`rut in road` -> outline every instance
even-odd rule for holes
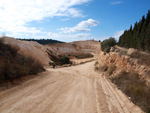
[[[117,87],[104,77],[94,71],[94,62],[84,64],[80,65],[71,67],[54,69],[47,69],[47,71],[32,79],[16,87],[0,92],[0,113],[142,113],[141,109],[133,104],[121,91],[116,88]]]

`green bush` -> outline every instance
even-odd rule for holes
[[[102,51],[107,52],[107,53],[110,52],[111,47],[115,45],[116,44],[116,40],[114,38],[110,38],[105,40],[101,43],[101,47]]]

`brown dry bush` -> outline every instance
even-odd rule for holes
[[[66,55],[69,57],[74,57],[78,59],[90,58],[95,57],[90,53],[70,53]]]
[[[95,66],[99,65],[98,64],[98,61],[96,61],[94,65]]]
[[[113,78],[112,79],[112,80],[124,93],[130,97],[131,97],[132,102],[141,107],[145,112],[150,113],[150,89],[145,83],[145,81],[140,79],[139,74],[138,74],[134,72],[130,72],[122,71],[120,74]]]
[[[115,64],[111,64],[108,68],[107,70],[107,74],[110,75],[113,73],[116,68]]]
[[[70,57],[68,57],[64,55],[58,55],[58,56],[54,54],[53,53],[51,50],[47,49],[47,51],[46,51],[51,61],[53,61],[53,63],[50,62],[49,65],[54,65],[52,64],[58,65],[71,64],[72,64],[72,63],[69,58]]]
[[[108,67],[105,63],[103,66],[99,67],[100,66],[95,66],[95,71],[102,72],[106,72],[108,68]]]

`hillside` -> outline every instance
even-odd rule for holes
[[[94,41],[81,41],[69,43],[63,43],[51,44],[43,45],[38,43],[34,41],[31,41],[17,40],[13,38],[9,37],[2,37],[4,43],[10,45],[19,49],[18,51],[21,55],[22,54],[26,56],[29,56],[35,59],[40,62],[43,66],[49,66],[49,62],[52,62],[48,53],[46,52],[50,52],[51,55],[56,57],[59,58],[59,56],[65,56],[74,53],[73,55],[78,56],[82,54],[88,55],[91,54],[95,54],[99,52],[101,47],[100,42]]]
[[[150,62],[150,54],[145,52],[134,49],[133,48],[127,49],[117,46],[113,47],[112,47],[109,53],[101,52],[99,56],[98,61],[95,65],[95,70],[100,73],[104,73],[102,75],[107,78],[111,80],[114,84],[116,84],[119,89],[129,97],[131,101],[142,108],[145,112],[149,113],[150,109],[150,97],[149,99],[150,93],[150,66],[149,68]]]
[[[24,56],[29,56],[38,61],[43,65],[45,66],[48,65],[49,60],[50,61],[48,56],[46,52],[45,53],[46,48],[42,45],[36,42],[30,41],[25,41],[17,40],[13,38],[9,37],[2,37],[2,39],[4,43],[12,46],[13,47],[18,48],[18,52],[21,54],[26,55]]]
[[[85,41],[78,41],[69,43],[57,44],[48,44],[48,46],[52,48],[58,52],[64,53],[68,54],[66,53],[87,53],[96,54],[100,52],[101,50],[101,43],[97,41],[89,40]]]
[[[10,80],[23,77],[29,75],[36,74],[45,70],[44,68],[37,60],[19,53],[18,50],[20,50],[16,47],[6,44],[3,42],[4,40],[0,38],[0,86],[4,84],[2,83],[8,82],[6,81]]]

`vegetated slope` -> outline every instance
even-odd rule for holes
[[[46,44],[50,44],[61,43],[66,43],[61,41],[50,39],[19,39],[18,37],[18,40],[29,41],[34,41],[44,45]]]
[[[95,65],[96,65],[96,68],[95,69],[100,72],[104,73],[103,75],[109,78],[130,98],[132,102],[141,107],[145,112],[149,113],[150,111],[150,66],[149,68],[150,62],[150,54],[140,51],[133,49],[134,48],[127,49],[116,46],[115,45],[114,49],[110,49],[112,50],[108,53],[101,52],[98,61]]]
[[[81,65],[64,68],[52,69],[48,69],[48,71],[40,74],[41,75],[34,78],[28,81],[21,85],[3,92],[0,92],[0,112],[3,113],[144,113],[136,106],[123,94],[108,80],[104,77],[97,73],[93,70],[95,61]]]
[[[118,45],[122,47],[129,48],[134,48],[146,51],[150,51],[150,11],[149,9],[147,16],[146,14],[146,19],[144,15],[140,21],[135,23],[134,27],[132,29],[132,25],[129,30],[124,31],[124,33],[119,39]]]
[[[3,80],[4,81],[11,79],[17,78],[27,75],[36,74],[40,72],[44,71],[44,69],[41,64],[37,61],[30,57],[27,57],[22,55],[18,53],[18,48],[10,46],[11,45],[5,44],[4,44],[2,39],[0,39],[0,84]]]

